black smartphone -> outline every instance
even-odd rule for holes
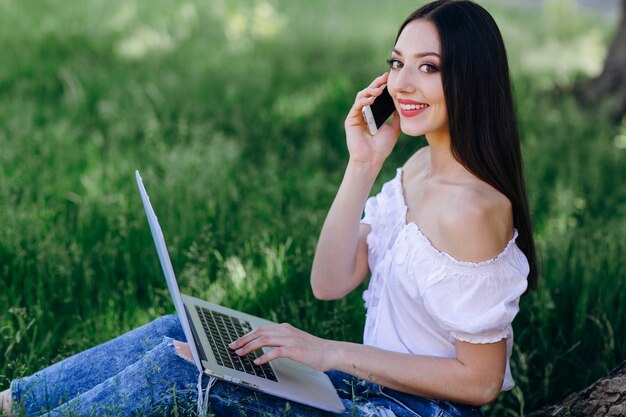
[[[363,117],[367,124],[371,135],[375,135],[378,130],[382,125],[396,109],[395,108],[393,100],[388,91],[386,85],[385,85],[381,94],[375,100],[372,105],[363,107],[362,111]]]

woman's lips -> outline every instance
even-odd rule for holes
[[[418,115],[425,111],[429,106],[428,104],[405,99],[398,99],[398,102],[401,115],[405,117],[413,117]]]

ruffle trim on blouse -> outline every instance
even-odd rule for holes
[[[381,295],[384,277],[389,273],[389,269],[391,265],[391,258],[388,253],[387,253],[377,265],[377,268],[372,272],[368,287],[362,294],[363,299],[367,310],[367,326],[372,327],[375,323],[375,318],[377,314],[377,310]]]
[[[388,275],[394,255],[390,249],[396,244],[394,240],[397,235],[405,226],[406,209],[404,205],[398,203],[398,196],[395,184],[400,177],[400,170],[397,170],[396,177],[391,181],[384,184],[380,192],[375,196],[368,199],[365,208],[365,215],[362,222],[371,225],[371,230],[367,237],[371,275],[368,287],[362,295],[367,312],[366,319],[366,328],[373,328],[376,322],[377,312],[382,290],[384,277]]]
[[[507,328],[492,331],[492,332],[477,335],[456,331],[451,331],[451,336],[458,340],[469,343],[480,344],[496,343],[505,338],[509,337],[508,325]]]
[[[391,254],[389,250],[396,243],[391,240],[396,236],[395,230],[400,230],[404,227],[405,207],[397,203],[397,192],[394,186],[395,179],[399,178],[400,172],[398,171],[396,177],[391,181],[383,185],[381,192],[377,195],[368,199],[365,208],[365,215],[362,222],[371,225],[371,230],[367,237],[367,241],[370,255],[371,276],[368,288],[362,295],[367,308],[375,307],[378,303],[383,278],[388,272],[391,261]]]
[[[518,236],[517,230],[515,228],[513,236],[506,245],[504,249],[495,257],[484,261],[476,262],[462,261],[457,259],[445,252],[441,251],[434,247],[430,241],[421,231],[415,223],[412,222],[406,225],[415,231],[415,235],[422,244],[425,250],[431,255],[437,259],[454,266],[466,268],[481,268],[496,264],[509,253],[512,249]]]

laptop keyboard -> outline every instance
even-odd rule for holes
[[[254,351],[245,356],[241,357],[228,347],[231,342],[236,340],[251,331],[252,327],[250,323],[244,320],[201,307],[195,306],[210,344],[214,357],[219,365],[233,369],[273,381],[277,381],[276,376],[270,364],[257,365],[252,362],[264,353],[262,350]]]

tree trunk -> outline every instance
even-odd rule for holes
[[[560,403],[555,405],[548,406],[526,415],[528,417],[554,417],[558,416],[577,417],[622,417],[626,416],[626,361],[616,368],[606,377],[600,379],[587,388],[579,392],[572,394]]]
[[[580,102],[584,105],[598,107],[609,112],[615,118],[620,119],[626,116],[626,0],[622,0],[622,10],[620,23],[611,45],[601,73],[598,77],[584,81],[574,87],[574,91]]]

